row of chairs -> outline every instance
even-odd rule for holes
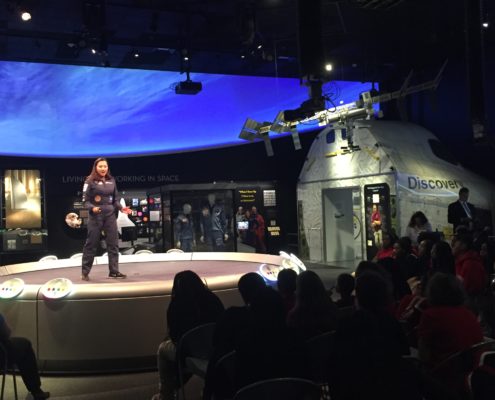
[[[322,399],[322,388],[328,387],[327,378],[325,372],[330,358],[330,354],[333,343],[334,331],[324,333],[312,338],[306,342],[311,367],[310,374],[312,381],[296,378],[286,378],[272,379],[255,383],[239,390],[233,400],[261,399],[280,400],[301,399],[305,400]],[[209,360],[213,350],[213,336],[216,325],[215,323],[209,323],[194,328],[184,334],[179,341],[177,348],[178,369],[180,388],[182,392],[182,399],[186,400],[185,385],[183,378],[186,373],[196,375],[205,380]],[[218,359],[214,369],[229,382],[224,383],[232,388],[234,384],[235,358],[235,352],[233,351]]]

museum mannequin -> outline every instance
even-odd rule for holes
[[[175,235],[176,247],[181,249],[185,252],[192,252],[194,245],[195,247],[194,232],[194,226],[192,217],[191,213],[192,209],[191,205],[188,203],[184,203],[182,207],[182,213],[177,216],[175,220],[175,227],[174,231]]]

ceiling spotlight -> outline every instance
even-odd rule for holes
[[[137,52],[136,52],[133,54],[134,58],[139,58],[140,56],[141,55]]]
[[[488,28],[489,26],[489,22],[483,22],[482,25],[484,28]]]
[[[184,62],[185,61],[189,61],[189,57],[188,56],[184,56],[186,57],[183,57]]]
[[[245,59],[246,56],[244,54],[240,56],[242,58],[240,59]]]
[[[25,11],[21,12],[21,19],[26,22],[26,21],[30,21],[32,18],[31,13],[27,12],[28,11]]]
[[[91,51],[92,54],[96,54],[97,53],[96,49],[92,48]]]
[[[261,44],[260,43],[257,47],[258,50],[262,49],[263,45]]]
[[[332,71],[333,67],[334,66],[330,63],[326,63],[328,64],[325,64],[325,70],[329,72]]]

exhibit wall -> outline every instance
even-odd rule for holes
[[[117,181],[118,187],[124,197],[132,202],[132,198],[145,199],[134,193],[155,195],[152,190],[168,184],[191,184],[204,183],[212,186],[221,182],[233,183],[242,188],[244,182],[256,182],[277,181],[277,211],[280,218],[276,224],[281,227],[281,236],[271,240],[281,242],[275,246],[282,248],[286,245],[287,235],[297,233],[295,186],[298,174],[304,162],[304,157],[314,137],[314,133],[309,132],[301,136],[302,150],[295,152],[291,137],[281,137],[273,142],[275,156],[267,158],[263,142],[225,148],[185,153],[127,158],[109,158],[110,169]],[[67,214],[75,210],[74,204],[81,201],[81,193],[85,177],[89,174],[93,162],[93,158],[48,158],[0,157],[0,169],[12,169],[39,170],[42,177],[43,199],[43,229],[47,229],[47,236],[41,236],[47,246],[34,252],[19,251],[3,252],[0,256],[0,264],[23,262],[36,260],[47,254],[55,254],[61,259],[81,251],[86,235],[85,229],[71,228],[66,221]],[[267,222],[267,232],[271,212],[268,206],[266,216]],[[143,211],[141,207],[132,207],[136,212]],[[2,193],[2,205],[4,197]]]

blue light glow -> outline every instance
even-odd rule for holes
[[[59,157],[75,156],[92,157],[101,155],[116,156],[164,153],[200,149],[244,143],[238,135],[247,117],[260,121],[272,121],[280,110],[297,108],[308,96],[307,88],[299,85],[299,79],[238,76],[193,73],[192,79],[203,83],[203,89],[198,95],[176,95],[172,85],[186,77],[175,72],[119,69],[0,61],[0,134],[3,139],[0,149],[0,155],[52,156]],[[370,83],[335,82],[339,89],[339,95],[335,102],[342,100],[346,103],[357,100],[359,93],[370,89]]]

